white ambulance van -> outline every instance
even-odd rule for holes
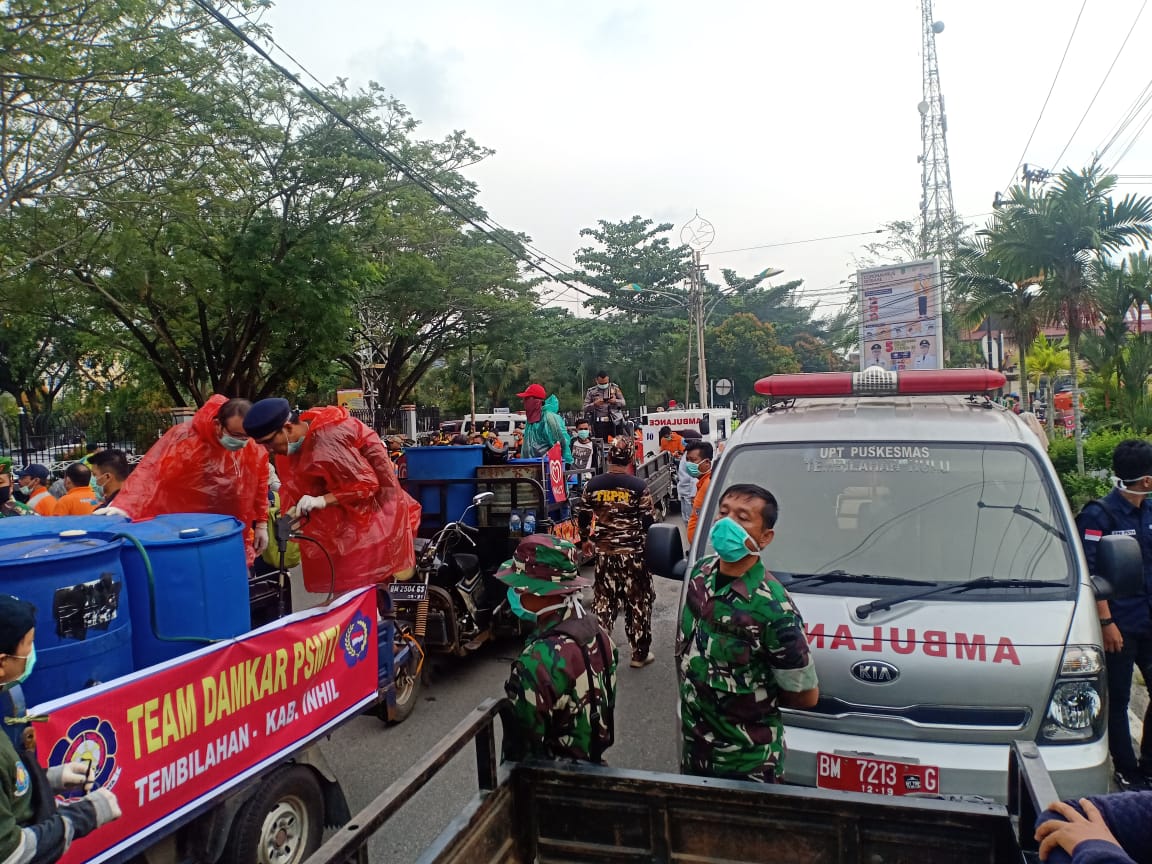
[[[1088,573],[1071,512],[1041,442],[1016,415],[993,404],[984,394],[1005,384],[1001,374],[984,370],[886,372],[875,368],[863,372],[770,376],[756,385],[775,405],[741,424],[717,465],[694,543],[685,562],[678,529],[653,525],[648,544],[649,565],[660,575],[684,579],[694,560],[711,553],[708,536],[724,489],[736,483],[758,483],[773,492],[780,503],[775,540],[761,553],[765,566],[789,591],[802,616],[819,679],[820,700],[812,710],[784,710],[787,780],[800,784],[877,794],[958,794],[1003,799],[1010,742],[1023,739],[1037,744],[1061,798],[1106,792],[1109,786],[1104,655],[1095,599],[1143,591],[1139,546],[1132,537],[1104,537],[1096,575]]]

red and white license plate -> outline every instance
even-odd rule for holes
[[[933,766],[821,752],[817,754],[817,787],[827,789],[894,796],[920,793],[939,794],[939,769]]]

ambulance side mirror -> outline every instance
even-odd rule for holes
[[[650,526],[647,533],[646,552],[646,562],[650,572],[665,578],[683,581],[687,571],[687,567],[680,530],[676,525],[658,523]]]
[[[1110,535],[1101,537],[1096,555],[1095,571],[1092,575],[1092,580],[1097,599],[1122,598],[1142,593],[1144,589],[1143,561],[1139,544],[1135,537],[1123,535]]]

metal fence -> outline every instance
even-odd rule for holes
[[[89,412],[28,414],[22,408],[16,418],[0,418],[0,454],[12,457],[18,464],[67,462],[83,456],[89,445],[120,448],[131,454],[141,455],[175,422],[170,411],[115,412],[110,410]]]
[[[401,416],[402,412],[398,410],[388,412],[381,409],[350,409],[350,414],[370,427],[380,435],[400,432],[402,428]],[[416,410],[417,432],[422,433],[432,432],[438,429],[440,421],[440,409],[436,407],[418,406]]]

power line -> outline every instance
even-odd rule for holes
[[[524,250],[529,248],[528,244],[518,242],[521,249],[505,241],[499,234],[500,230],[510,234],[506,229],[493,230],[494,224],[486,217],[466,209],[464,205],[436,186],[411,165],[376,141],[346,116],[274,59],[268,52],[207,0],[192,0],[195,4],[256,53],[280,75],[295,84],[305,96],[403,175],[443,206],[509,252],[515,258],[553,280],[589,297],[594,295],[574,285],[542,266],[541,261],[527,255]],[[318,80],[305,67],[293,58],[294,62],[313,80]],[[289,54],[269,37],[269,41],[291,59]]]
[[[1005,190],[1010,186],[1016,174],[1016,170],[1023,162],[1037,130],[1058,80],[1088,0],[1084,0],[1077,16],[1057,69],[1036,121],[1018,160],[1012,171],[1009,181],[1003,186]]]
[[[805,239],[764,244],[739,248],[714,251],[705,251],[701,255],[712,255],[729,254],[739,252],[804,244],[816,242],[883,233],[886,230],[882,228],[866,231],[824,236]]]
[[[1109,78],[1136,27],[1147,4],[1147,0],[1143,0],[1142,4],[1135,17],[1126,35],[1107,70],[1101,82],[1064,147],[1053,163],[1053,167],[1058,169],[1064,155],[1067,151],[1076,135],[1079,131],[1099,95]]]

